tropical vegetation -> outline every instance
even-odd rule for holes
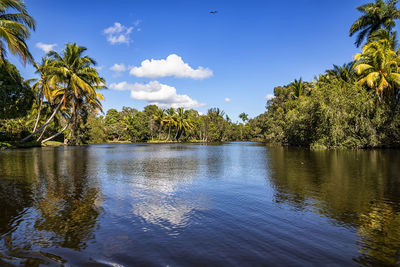
[[[400,143],[400,53],[394,24],[400,17],[400,12],[397,8],[397,0],[380,0],[357,7],[362,14],[351,26],[349,32],[350,36],[356,35],[355,46],[362,46],[360,53],[356,54],[353,61],[332,67],[310,81],[305,81],[301,78],[295,79],[290,84],[274,87],[274,97],[266,102],[266,112],[252,119],[244,112],[239,115],[241,122],[234,122],[220,108],[210,108],[205,115],[193,109],[160,107],[149,105],[140,110],[125,106],[121,111],[111,109],[103,113],[100,90],[106,88],[106,83],[96,70],[96,61],[87,54],[87,48],[69,42],[60,53],[51,50],[38,64],[33,59],[26,44],[30,31],[35,29],[35,23],[21,0],[0,0],[0,141],[5,144],[8,140],[16,143],[35,142],[44,143],[51,140],[73,145],[110,142],[187,142],[191,141],[216,142],[243,140],[253,140],[283,145],[302,146],[316,149],[335,148],[359,148],[398,147]],[[7,51],[20,57],[23,61],[32,63],[38,76],[37,80],[24,80],[15,67],[6,59]]]

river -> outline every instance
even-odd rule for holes
[[[400,150],[359,150],[313,151],[293,148],[271,147],[256,143],[239,142],[220,145],[188,144],[115,144],[74,147],[49,147],[0,151],[0,265],[7,265],[125,266],[139,265],[160,266],[210,266],[311,265],[400,265]]]

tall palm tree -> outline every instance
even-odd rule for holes
[[[370,35],[368,39],[368,42],[378,41],[382,39],[386,39],[389,41],[392,50],[396,51],[398,48],[397,32],[395,31],[384,29],[379,29]]]
[[[162,109],[157,109],[153,115],[152,116],[152,120],[157,124],[159,129],[158,130],[159,132],[158,139],[161,140],[161,135],[162,129],[164,125],[166,118],[166,114],[164,110]]]
[[[52,100],[52,90],[49,85],[49,80],[50,76],[46,73],[50,62],[50,58],[43,57],[40,65],[34,63],[34,65],[36,69],[35,73],[41,74],[40,75],[40,79],[36,81],[36,82],[32,87],[33,91],[34,91],[39,102],[38,113],[37,111],[37,116],[33,130],[33,132],[35,132],[40,118],[44,98],[46,98],[50,103]]]
[[[71,122],[71,137],[70,144],[81,144],[78,134],[78,118],[90,111],[97,112],[97,110],[102,111],[102,106],[100,100],[103,100],[103,96],[97,92],[98,89],[105,88],[105,82],[103,78],[99,77],[98,73],[94,66],[97,63],[91,58],[82,54],[86,51],[86,47],[80,47],[74,43],[72,44],[67,44],[61,55],[54,51],[48,53],[51,63],[46,68],[47,75],[49,75],[48,81],[49,85],[53,90],[52,94],[58,104],[53,113],[43,126],[39,128],[33,133],[22,140],[25,141],[48,125],[59,110],[61,110],[64,117],[68,118],[67,126]],[[62,131],[66,130],[65,126]]]
[[[400,11],[396,7],[398,0],[389,0],[386,2],[383,0],[376,0],[375,3],[370,3],[362,5],[356,8],[357,10],[364,14],[356,20],[351,27],[349,31],[350,36],[352,36],[358,32],[358,34],[355,43],[358,48],[366,38],[367,40],[370,35],[380,29],[386,29],[390,31],[395,25],[395,20],[400,18]]]
[[[35,30],[35,21],[28,13],[25,5],[22,0],[0,0],[0,63],[3,63],[6,56],[6,52],[7,50],[13,54],[21,57],[24,63],[27,61],[33,62],[33,58],[29,50],[25,41],[30,35],[30,29]]]
[[[189,111],[185,111],[184,108],[177,108],[176,113],[175,119],[177,128],[175,139],[178,141],[184,132],[192,128],[192,125],[189,114],[190,115]]]
[[[400,88],[400,75],[399,71],[400,61],[400,56],[391,49],[390,41],[383,39],[383,40],[371,42],[363,47],[362,53],[355,55],[355,59],[357,60],[355,68],[356,73],[360,75],[359,83],[372,89],[378,98],[378,101],[382,101],[384,95],[393,95],[395,88]]]
[[[95,67],[96,61],[88,56],[84,56],[84,52],[88,49],[84,47],[79,46],[74,43],[69,43],[65,48],[61,55],[54,51],[49,52],[48,56],[53,60],[49,70],[50,74],[53,78],[52,82],[57,82],[65,85],[65,87],[59,91],[64,95],[64,102],[68,99],[71,105],[71,144],[81,144],[78,134],[78,118],[85,105],[90,106],[96,112],[99,108],[102,112],[102,106],[100,102],[104,97],[96,91],[99,89],[104,88],[105,80],[99,76]]]
[[[168,126],[168,133],[167,140],[171,139],[170,138],[171,128],[171,126],[178,126],[176,125],[175,116],[175,109],[171,107],[167,110],[166,111],[166,116],[164,120],[164,121]]]

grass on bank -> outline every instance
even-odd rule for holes
[[[55,141],[48,141],[44,143],[43,142],[42,146],[63,146],[64,144],[63,142]]]

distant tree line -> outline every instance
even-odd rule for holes
[[[162,109],[154,105],[147,105],[141,112],[133,108],[125,107],[119,112],[115,109],[108,110],[105,116],[89,116],[87,124],[87,143],[93,143],[116,142],[123,141],[136,142],[159,141],[165,142],[180,141],[190,141],[219,142],[241,140],[249,140],[251,135],[248,125],[241,123],[233,123],[225,113],[218,108],[209,109],[207,114],[202,115],[194,109],[185,110],[182,108],[176,108]]]

